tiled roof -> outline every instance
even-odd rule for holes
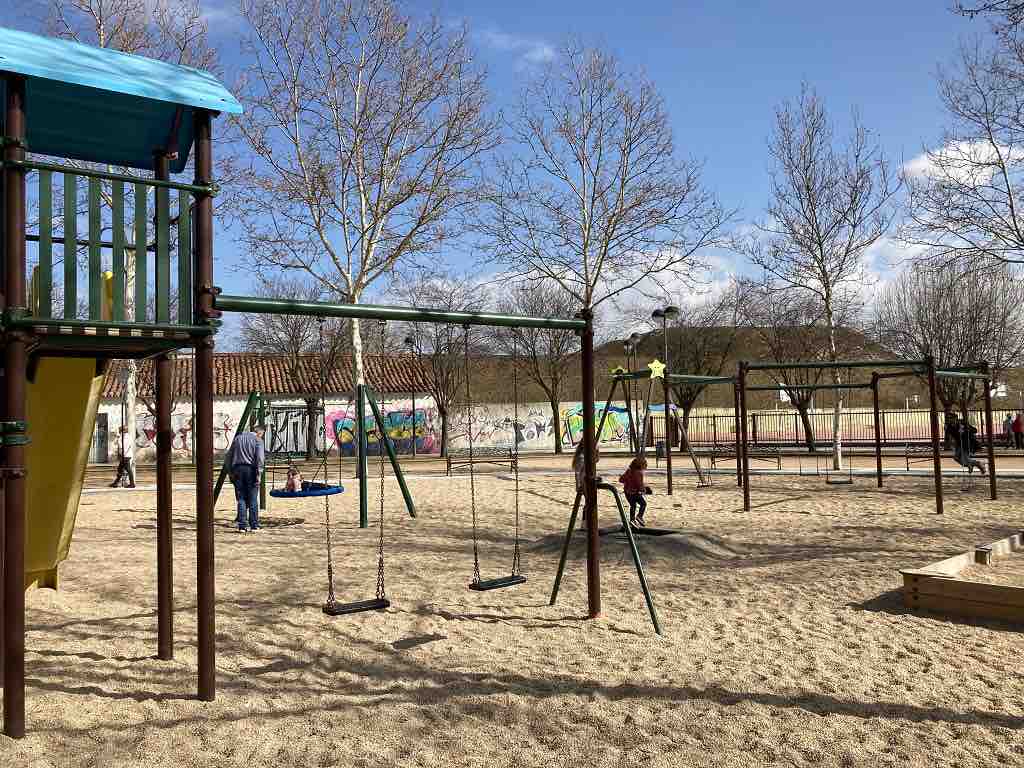
[[[251,353],[214,353],[214,393],[216,397],[245,396],[254,391],[273,396],[315,394],[320,391],[320,361],[318,355],[304,355],[300,361],[300,368],[297,381],[289,375],[287,358],[282,355]],[[416,361],[407,355],[384,357],[364,355],[364,375],[368,384],[379,391],[389,393],[408,393],[415,389],[422,392],[427,389],[426,379],[419,371]],[[331,394],[351,392],[353,377],[351,356],[339,359],[327,376],[325,390]],[[176,398],[190,398],[192,391],[192,356],[179,356],[175,361],[174,381]],[[114,360],[111,365],[102,394],[102,398],[119,399],[123,394],[123,382],[119,371],[127,365],[126,361]],[[153,384],[153,361],[145,360],[140,363],[140,371],[137,377],[139,396],[151,399]]]

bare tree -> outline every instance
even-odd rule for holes
[[[1024,3],[1019,0],[986,0],[982,2],[961,3],[957,1],[953,6],[954,12],[972,19],[981,16],[998,18],[994,22],[995,27],[998,32],[1007,32],[1019,26],[1024,19]]]
[[[517,110],[508,127],[511,139],[509,153],[498,162],[497,177],[491,191],[489,212],[481,228],[499,260],[517,277],[554,280],[573,300],[577,307],[588,309],[648,281],[653,276],[689,279],[701,249],[719,242],[728,216],[701,183],[701,165],[678,158],[664,101],[650,80],[625,71],[613,55],[594,49],[568,45],[559,58],[525,86]]]
[[[411,323],[406,326],[407,337],[413,339],[413,347],[419,361],[426,389],[432,397],[441,420],[440,456],[448,456],[453,408],[464,398],[467,372],[465,329],[451,324],[437,323],[431,324]],[[487,305],[487,297],[471,278],[442,274],[404,281],[398,292],[406,302],[414,306],[428,306],[450,312],[465,311],[481,311]],[[469,339],[471,353],[474,346],[472,334]],[[467,423],[467,430],[473,426]]]
[[[1024,171],[1024,51],[1019,44],[1001,39],[991,48],[977,43],[961,45],[956,69],[939,73],[939,95],[951,122],[937,149],[926,151],[921,160],[904,168],[908,189],[907,217],[899,232],[902,239],[935,265],[960,261],[980,264],[1024,262],[1024,215],[1021,210],[1022,178]]]
[[[1007,266],[981,271],[954,264],[934,270],[907,269],[884,290],[878,300],[874,316],[875,331],[879,342],[901,357],[919,359],[931,355],[940,369],[952,369],[985,361],[990,364],[993,378],[998,378],[1009,368],[1018,365],[1024,348],[1024,284],[1019,269]],[[971,405],[982,392],[979,383],[973,380],[939,378],[937,394],[945,410],[957,409],[966,417]]]
[[[234,122],[250,157],[238,169],[238,209],[254,268],[276,274],[283,269],[307,275],[326,291],[357,304],[373,285],[431,253],[457,231],[458,215],[478,199],[477,161],[496,143],[495,125],[486,113],[484,74],[474,61],[464,29],[453,29],[435,17],[421,21],[402,14],[392,0],[242,0],[241,9],[250,29],[245,46],[250,57],[241,88],[248,106],[246,114]],[[364,383],[360,325],[356,320],[350,324],[355,383]]]
[[[47,5],[48,17],[42,24],[44,31],[57,36],[96,46],[209,70],[217,68],[216,51],[209,45],[207,24],[199,0],[61,0],[51,0]],[[124,400],[129,434],[135,435],[138,364],[131,359],[127,364]],[[127,317],[134,316],[135,253],[133,249],[125,249],[125,312]],[[76,216],[84,210],[84,196],[75,212],[64,212],[61,199],[57,201],[58,214],[55,218],[61,225],[66,216]],[[111,201],[108,185],[104,184],[100,190],[109,210]],[[111,224],[109,218],[103,222],[103,230],[108,232]],[[135,169],[117,168],[122,173],[138,173]]]
[[[344,353],[349,350],[346,322],[336,319],[324,319],[299,315],[246,314],[241,317],[240,344],[243,350],[281,356],[285,359],[288,376],[295,390],[302,395],[307,411],[306,451],[308,460],[314,457],[317,443],[317,408],[322,405],[319,392],[310,391],[311,374],[315,382],[329,379],[329,374]],[[322,290],[308,280],[293,279],[261,284],[255,291],[256,295],[298,301],[315,301],[324,299]],[[311,361],[316,370],[310,370]]]
[[[736,293],[730,289],[716,296],[707,297],[698,303],[683,307],[679,316],[667,332],[672,373],[706,376],[721,376],[728,363],[732,361],[737,338],[738,323]],[[683,432],[680,450],[687,450],[690,414],[707,385],[675,383],[671,386],[676,405],[682,410],[682,424]]]
[[[864,253],[886,233],[893,218],[893,198],[899,186],[880,147],[854,113],[849,137],[838,140],[822,99],[805,84],[797,101],[784,103],[777,109],[775,127],[769,139],[771,197],[766,221],[756,225],[757,233],[748,241],[744,252],[766,275],[765,284],[789,293],[796,291],[814,298],[820,308],[820,316],[827,333],[827,360],[839,359],[838,331],[841,317],[857,305],[865,280]],[[837,399],[833,420],[834,468],[842,468],[841,422],[842,398]],[[840,371],[832,368],[833,383],[841,383]]]
[[[529,380],[535,383],[544,391],[551,409],[556,454],[563,452],[560,410],[562,389],[566,375],[570,373],[570,361],[579,353],[580,343],[578,335],[572,330],[529,328],[495,329],[493,336],[497,347],[503,354],[516,358],[516,362]],[[571,296],[550,281],[522,281],[512,286],[507,296],[498,302],[498,308],[501,313],[548,317],[571,317],[578,308]]]

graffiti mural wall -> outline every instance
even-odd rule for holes
[[[471,418],[463,408],[456,408],[451,415],[450,439],[452,448],[467,448],[470,426],[474,446],[510,446],[517,441],[520,450],[554,451],[555,432],[550,406],[546,403],[520,404],[516,423],[512,404],[484,404],[474,407]],[[416,454],[436,454],[440,452],[441,418],[432,399],[416,397],[414,414],[412,399],[386,400],[380,404],[388,436],[400,454],[412,454],[414,439]],[[301,400],[275,402],[267,416],[268,448],[272,453],[305,453],[309,412]],[[354,455],[355,403],[348,399],[329,399],[324,410],[316,410],[318,450],[327,445],[347,456]],[[245,400],[241,398],[223,398],[215,401],[214,446],[219,454],[227,449],[244,410]],[[192,448],[192,407],[188,402],[178,405],[171,417],[174,433],[173,452],[176,459],[189,460]],[[145,462],[154,460],[156,439],[155,418],[143,407],[136,413],[136,459]],[[627,444],[628,423],[624,404],[612,404],[600,438],[600,444],[623,446]],[[563,446],[570,449],[579,441],[582,428],[582,404],[564,403],[559,414]],[[102,401],[100,411],[107,414],[110,451],[106,461],[116,461],[117,436],[121,423],[120,402]],[[380,449],[372,413],[367,406],[365,426],[370,454],[375,456]],[[600,421],[603,404],[596,407],[595,417]]]

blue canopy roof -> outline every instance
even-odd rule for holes
[[[154,152],[175,146],[179,157],[171,162],[171,170],[178,173],[185,167],[193,142],[193,112],[197,109],[241,114],[242,106],[212,74],[196,69],[73,42],[0,27],[0,71],[26,75],[26,139],[31,152],[85,161],[152,170]],[[5,88],[0,82],[0,96]]]

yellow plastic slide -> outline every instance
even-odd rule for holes
[[[27,448],[27,489],[25,569],[26,590],[33,586],[58,589],[58,567],[68,556],[86,470],[104,376],[101,362],[92,358],[68,358],[48,357],[37,360],[27,386],[27,419],[30,442]],[[113,273],[103,273],[103,293],[102,320],[111,319]],[[37,270],[33,270],[31,282],[31,306],[38,311]]]
[[[58,588],[58,566],[68,556],[86,470],[104,376],[98,372],[100,364],[92,358],[51,358],[39,359],[32,379],[28,382],[27,417],[31,441],[28,446],[26,564],[26,586]]]

